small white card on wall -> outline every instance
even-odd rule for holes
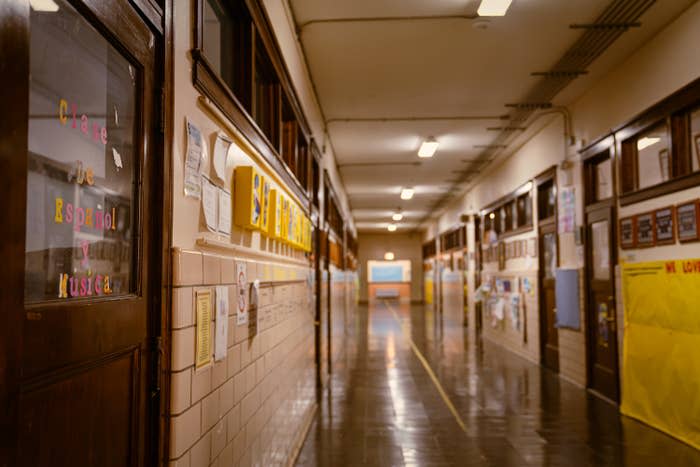
[[[217,361],[223,360],[227,356],[228,328],[229,300],[228,297],[228,286],[216,286],[216,324],[215,347],[214,359]]]
[[[238,294],[237,301],[237,325],[243,325],[248,323],[248,309],[247,305],[248,299],[247,295],[248,291],[247,276],[247,266],[245,262],[240,261],[236,263],[236,270]]]

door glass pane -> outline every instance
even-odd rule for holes
[[[543,237],[544,272],[544,277],[547,279],[554,279],[557,262],[557,250],[556,233],[547,233]]]
[[[108,41],[65,1],[55,0],[58,11],[31,11],[30,80],[25,265],[25,301],[32,302],[53,299],[68,299],[119,295],[133,292],[135,288],[133,269],[136,165],[136,96],[138,72]]]
[[[638,155],[638,163],[639,189],[644,188],[661,183],[670,179],[670,157],[668,149],[669,145],[667,125],[664,123],[643,134],[638,137],[636,142]]]
[[[594,279],[603,280],[610,280],[610,260],[609,237],[609,225],[607,220],[592,223],[591,228],[591,235],[592,259],[593,263],[592,267]]]
[[[691,113],[691,131],[692,160],[692,166],[694,172],[700,170],[700,109]]]
[[[595,199],[598,201],[610,198],[613,194],[612,179],[612,166],[611,159],[609,158],[595,165],[595,172],[596,170],[595,179]]]

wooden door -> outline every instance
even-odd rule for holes
[[[545,367],[558,372],[559,368],[558,333],[556,326],[555,276],[555,271],[558,264],[558,250],[556,226],[556,222],[541,223],[539,236],[540,248],[540,331],[541,353],[542,363]]]
[[[589,388],[615,402],[619,401],[618,354],[617,344],[614,283],[615,247],[614,237],[615,221],[612,206],[601,206],[588,211],[586,224],[587,230],[587,296],[588,366]]]
[[[2,34],[6,37],[7,15],[14,15],[16,60],[25,62],[3,77],[17,95],[2,117],[4,129],[14,124],[11,155],[4,140],[2,145],[3,171],[15,198],[14,228],[2,231],[3,250],[6,273],[21,278],[2,290],[3,313],[12,326],[8,332],[8,372],[0,372],[9,389],[0,402],[9,404],[7,426],[11,433],[0,465],[25,466],[128,466],[153,464],[158,416],[158,389],[150,371],[157,367],[150,337],[156,335],[160,270],[153,258],[160,258],[151,240],[159,229],[153,194],[156,115],[154,108],[155,37],[127,0],[54,1],[50,2],[12,2],[22,8],[0,8]]]

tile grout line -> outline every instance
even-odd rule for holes
[[[387,307],[401,327],[402,334],[408,341],[414,353],[422,364],[448,409],[452,414],[463,432],[468,435],[468,431],[464,422],[460,416],[456,408],[445,391],[429,364],[427,360],[422,354],[415,344],[410,335],[405,332],[404,325],[399,316],[391,305],[385,300],[383,300],[384,305]]]

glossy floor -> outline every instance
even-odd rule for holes
[[[377,304],[369,308],[361,306],[354,320],[356,326],[347,328],[347,347],[335,363],[330,385],[324,394],[319,411],[297,461],[299,466],[399,465],[444,466],[700,466],[700,452],[636,421],[619,415],[617,408],[560,379],[556,375],[493,344],[473,338],[462,325],[459,311],[436,313],[427,308],[402,306],[395,304]]]

